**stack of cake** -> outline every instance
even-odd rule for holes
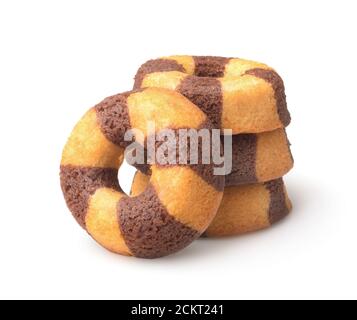
[[[222,202],[216,217],[205,233],[206,237],[229,236],[264,229],[279,221],[289,214],[292,207],[282,177],[293,168],[293,160],[285,128],[290,122],[290,116],[287,107],[283,81],[273,69],[261,63],[240,59],[213,57],[174,56],[147,61],[139,70],[135,78],[134,89],[157,87],[178,91],[205,112],[216,129],[229,130],[233,133],[232,141],[232,170],[226,177],[226,185]],[[142,193],[150,180],[145,166],[137,165],[139,170],[135,176],[132,188],[132,196]]]

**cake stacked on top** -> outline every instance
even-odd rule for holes
[[[214,57],[172,56],[149,61],[142,65],[135,78],[134,90],[150,87],[156,87],[174,90],[182,94],[206,113],[216,129],[222,130],[222,136],[227,129],[232,131],[232,170],[226,177],[226,185],[222,202],[216,217],[204,235],[213,237],[235,235],[267,228],[287,216],[292,208],[282,177],[293,168],[293,159],[285,129],[290,124],[290,116],[287,106],[283,81],[276,71],[264,64],[243,59]],[[145,165],[137,165],[138,170],[133,183],[131,195],[135,196],[143,192],[149,180],[150,173]]]

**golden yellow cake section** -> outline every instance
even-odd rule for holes
[[[119,200],[126,195],[109,188],[102,188],[97,190],[95,194],[90,198],[88,211],[86,217],[86,227],[89,234],[101,245],[112,252],[124,255],[131,255],[130,251],[126,245],[123,236],[120,231],[117,208]]]
[[[181,83],[188,75],[184,73],[176,71],[172,71],[170,72],[156,72],[147,74],[144,78],[141,87],[143,88],[152,87],[163,88],[172,90],[176,90],[180,85]]]
[[[61,166],[69,165],[85,167],[110,168],[118,169],[119,168],[123,159],[124,150],[110,142],[103,134],[97,122],[97,118],[95,109],[90,109],[79,122],[74,129],[64,149],[62,157]]]
[[[238,77],[244,75],[246,71],[251,70],[256,68],[268,70],[272,70],[272,68],[271,68],[265,64],[253,61],[242,59],[231,59],[228,63],[225,68],[225,72],[224,76],[227,77]]]
[[[207,118],[205,114],[196,106],[182,95],[174,91],[160,88],[147,88],[140,92],[132,94],[128,97],[127,102],[130,121],[132,127],[139,130],[144,133],[146,138],[148,135],[148,123],[152,123],[155,124],[156,132],[159,132],[165,129],[198,128],[203,125]],[[137,142],[142,143],[142,141]]]
[[[268,213],[270,200],[270,195],[268,190],[261,184],[255,184],[243,186],[225,188],[223,199],[221,205],[215,218],[207,230],[205,234],[211,237],[229,236],[234,235],[241,234],[269,227],[270,225]]]
[[[234,128],[234,134],[247,133],[260,133],[263,127],[266,131],[272,131],[282,126],[277,110],[275,98],[275,93],[271,85],[262,79],[248,75],[234,79],[224,78],[220,79],[222,87],[223,95],[222,128]]]
[[[287,207],[289,212],[291,212],[293,208],[292,201],[291,201],[286,188],[286,186],[284,183],[284,191],[285,197],[286,207]]]
[[[261,133],[257,135],[256,173],[258,181],[267,181],[274,180],[283,176],[293,168],[293,161],[290,150],[289,142],[284,129],[278,129],[273,131]]]
[[[189,167],[182,167],[180,166],[159,168],[153,165],[152,170],[152,175],[150,182],[154,187],[161,202],[168,211],[170,215],[174,217],[180,222],[200,232],[204,232],[213,219],[218,209],[223,193],[218,191],[212,186],[205,181]]]
[[[139,171],[137,171],[135,175],[134,180],[132,184],[130,195],[133,197],[139,196],[142,192],[144,192],[150,181],[150,176],[144,174]]]
[[[174,56],[164,57],[161,59],[173,60],[184,67],[186,73],[190,75],[193,75],[195,71],[195,62],[193,57],[191,56],[183,56],[177,55],[179,56]]]

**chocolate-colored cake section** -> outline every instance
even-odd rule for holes
[[[95,107],[96,112],[97,116],[98,122],[103,133],[108,140],[121,147],[126,148],[130,143],[123,140],[126,132],[131,129],[130,121],[127,104],[127,100],[128,94],[120,94],[107,98],[102,102]]]
[[[215,163],[214,165],[211,149],[212,145],[211,143],[205,144],[201,136],[199,134],[197,139],[188,138],[187,141],[179,139],[179,130],[175,130],[177,144],[171,146],[171,142],[169,139],[156,143],[156,151],[164,143],[168,150],[174,150],[176,147],[176,152],[172,155],[167,154],[161,155],[157,154],[157,167],[178,166],[188,166],[193,170],[204,180],[218,191],[223,191],[225,183],[225,176],[215,175],[214,173]],[[180,164],[180,155],[184,155],[188,162]],[[202,154],[209,155],[210,158],[204,159]],[[191,153],[197,151],[197,158]],[[207,128],[211,125],[204,125],[203,128]],[[210,129],[209,131],[210,138],[212,135]],[[177,164],[171,164],[173,160]],[[169,159],[170,163],[165,164],[165,160],[167,163]]]
[[[284,189],[284,184],[282,179],[277,179],[264,184],[267,189],[269,190],[270,196],[269,219],[271,225],[281,220],[289,214],[289,210],[286,204],[286,199]]]
[[[206,77],[202,78],[195,76],[187,76],[182,82],[178,89],[178,91],[182,94],[201,109],[208,117],[213,125],[214,128],[221,129],[221,121],[223,105],[223,97],[222,88],[219,80],[212,78]]]
[[[225,176],[215,175],[214,172],[214,168],[218,166],[214,164],[211,150],[212,144],[203,144],[202,136],[198,136],[198,139],[191,139],[189,135],[187,140],[178,138],[180,129],[168,129],[168,134],[165,136],[166,129],[157,134],[162,135],[159,141],[155,141],[156,159],[154,159],[156,167],[188,166],[198,174],[205,181],[219,191],[223,191],[225,183]],[[147,151],[145,148],[143,157],[145,162],[144,164],[132,164],[133,166],[144,174],[151,175],[151,165],[148,164],[148,156]],[[208,128],[210,137],[212,136],[211,129],[211,124],[208,122],[202,125],[202,128]],[[203,157],[204,152],[209,155],[209,164],[205,163]],[[164,154],[158,153],[158,149],[162,147],[165,143]],[[198,158],[191,157],[191,151],[197,151]],[[173,131],[175,134],[175,138],[173,141],[167,137],[172,134]],[[184,163],[181,163],[180,154],[188,161]],[[223,149],[221,144],[221,155],[223,155]],[[169,154],[169,151],[176,151]],[[209,150],[202,150],[205,148]],[[196,161],[190,161],[192,160],[198,160]]]
[[[144,258],[156,258],[177,252],[189,245],[194,240],[198,238],[200,233],[184,225],[171,216],[165,207],[161,203],[153,186],[149,186],[147,190],[136,198],[124,198],[119,202],[118,209],[118,216],[120,227],[126,243],[128,247],[134,256]]]
[[[131,150],[127,148],[125,153],[125,157],[128,163],[133,166],[141,172],[146,175],[151,175],[151,164],[149,164],[148,155],[148,153],[146,149],[139,147],[141,148],[135,148],[140,145],[134,146],[135,149]],[[136,159],[143,159],[144,163],[132,163],[134,159],[130,158],[132,157]],[[147,144],[147,140],[146,138],[144,145],[146,146]]]
[[[135,77],[134,88],[135,89],[141,88],[143,80],[147,74],[149,74],[155,72],[165,72],[174,71],[185,72],[185,71],[184,67],[180,64],[173,60],[167,59],[158,59],[154,60],[151,60],[142,65],[138,71]]]
[[[230,58],[218,57],[216,57],[194,56],[195,68],[195,75],[201,77],[223,77],[224,75],[226,66],[230,60]]]
[[[232,140],[232,172],[226,178],[226,186],[235,186],[243,184],[249,184],[257,182],[256,169],[257,140],[257,136],[254,134],[241,134],[237,135],[233,135]]]
[[[288,110],[287,106],[284,83],[281,77],[273,70],[269,70],[258,68],[246,71],[246,74],[251,75],[263,79],[271,84],[275,93],[275,98],[277,106],[278,113],[280,118],[280,120],[284,127],[288,126],[291,120],[290,114]]]
[[[117,177],[118,172],[114,169],[104,168],[90,168],[70,166],[61,166],[60,171],[61,186],[67,205],[77,221],[85,229],[85,218],[87,211],[89,197],[95,193],[99,188],[111,188],[121,192]]]
[[[225,176],[221,175],[215,175],[214,172],[214,165],[212,164],[206,165],[199,164],[195,165],[190,165],[190,168],[196,172],[199,176],[218,191],[221,192],[224,190],[225,184]]]

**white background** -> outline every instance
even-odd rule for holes
[[[357,70],[356,65],[356,1],[183,1],[19,1],[0,1],[0,140],[1,146],[0,175],[0,298],[78,298],[149,299],[163,298],[230,299],[357,298],[357,260],[356,115]],[[131,89],[133,77],[139,65],[149,59],[172,54],[212,55],[241,57],[265,62],[276,68],[285,80],[289,106],[293,119],[288,131],[297,167],[285,178],[295,209],[288,219],[269,230],[245,236],[218,240],[199,240],[186,250],[176,255],[153,261],[122,257],[107,252],[90,239],[77,225],[66,207],[60,190],[58,172],[62,149],[73,126],[86,110],[107,96]],[[121,183],[128,191],[131,173],[125,169],[121,176]]]

